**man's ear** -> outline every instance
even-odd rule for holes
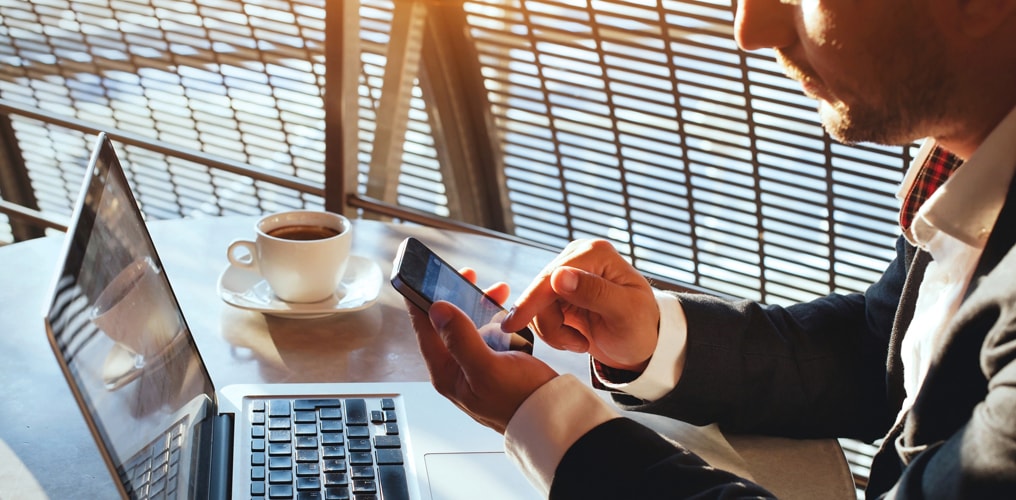
[[[1009,25],[1016,13],[1016,0],[957,0],[959,9],[957,13],[956,24],[963,34],[972,38],[982,38],[990,35],[1000,28]]]

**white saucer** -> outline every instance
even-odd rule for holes
[[[311,318],[361,310],[371,306],[378,298],[382,281],[382,272],[377,263],[367,258],[351,255],[344,278],[333,295],[321,301],[312,303],[292,303],[284,301],[275,296],[267,282],[257,273],[247,269],[230,265],[221,274],[218,283],[218,292],[223,301],[233,306],[274,316],[289,318]]]

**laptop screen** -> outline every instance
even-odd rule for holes
[[[46,319],[52,345],[70,385],[112,472],[120,477],[126,496],[137,497],[156,488],[170,497],[193,497],[203,480],[200,476],[211,433],[210,417],[214,416],[214,388],[199,356],[111,142],[101,133],[85,174],[85,179],[65,242],[64,257]],[[162,481],[156,487],[147,482],[155,477]]]

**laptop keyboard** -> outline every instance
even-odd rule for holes
[[[346,399],[250,399],[248,413],[251,418],[251,499],[293,498],[297,499],[400,500],[409,498],[399,423],[393,398],[350,398]]]
[[[179,470],[180,451],[183,443],[186,422],[182,420],[173,425],[132,457],[118,469],[122,482],[130,485],[130,498],[157,500],[177,497],[176,481]]]

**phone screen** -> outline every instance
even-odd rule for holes
[[[507,312],[504,308],[484,293],[418,240],[410,238],[403,242],[396,260],[392,280],[393,286],[421,309],[427,310],[433,302],[441,300],[451,302],[468,315],[491,348],[499,351],[520,350],[531,353],[533,348],[533,333],[527,329],[513,334],[500,331],[500,324]]]

